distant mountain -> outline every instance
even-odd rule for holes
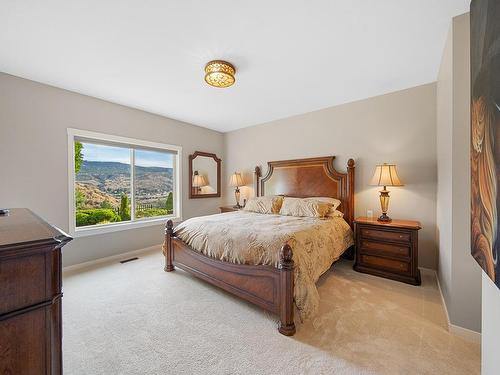
[[[130,165],[125,163],[113,162],[83,161],[79,172],[76,176],[76,181],[80,183],[95,185],[100,190],[114,196],[119,196],[123,193],[130,194]],[[173,168],[149,167],[136,166],[135,171],[135,188],[137,196],[148,197],[163,195],[171,191],[173,186]]]

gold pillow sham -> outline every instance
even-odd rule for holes
[[[254,197],[249,199],[246,203],[244,210],[254,212],[265,214],[278,214],[281,208],[283,200],[283,196],[264,196],[262,197]]]
[[[303,198],[303,199],[308,200],[317,200],[323,202],[328,203],[332,205],[329,210],[325,216],[326,217],[338,217],[341,212],[337,211],[337,208],[339,208],[341,204],[341,201],[337,199],[329,197],[311,197],[307,198]]]
[[[329,212],[332,207],[331,203],[315,199],[304,198],[293,198],[285,197],[282,204],[280,212],[281,215],[291,216],[306,217],[313,217],[322,218],[326,216]]]

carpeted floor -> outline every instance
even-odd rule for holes
[[[139,260],[124,264],[116,262],[65,274],[64,281],[63,317],[64,321],[63,351],[65,375],[162,374],[356,374],[480,374],[480,347],[448,333],[434,274],[423,271],[423,286],[415,287],[355,272],[347,262],[335,265],[318,283],[321,299],[320,315],[312,321],[297,324],[297,334],[290,338],[279,335],[275,317],[179,270],[168,274],[163,271],[163,258],[159,251],[142,255]]]

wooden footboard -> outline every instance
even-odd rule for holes
[[[165,240],[163,251],[165,258],[165,271],[170,272],[178,267],[192,274],[237,296],[280,316],[279,332],[289,337],[295,333],[293,296],[294,288],[294,265],[292,249],[288,244],[284,244],[280,252],[280,261],[279,268],[268,266],[242,265],[221,261],[208,257],[192,249],[174,234],[172,221],[168,220],[166,227]]]

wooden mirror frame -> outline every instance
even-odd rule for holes
[[[221,195],[221,159],[216,156],[216,154],[198,151],[195,151],[193,154],[189,155],[189,199],[209,198],[220,197]],[[193,161],[197,156],[209,157],[214,159],[217,165],[217,193],[209,194],[193,194],[192,178],[193,174]]]

